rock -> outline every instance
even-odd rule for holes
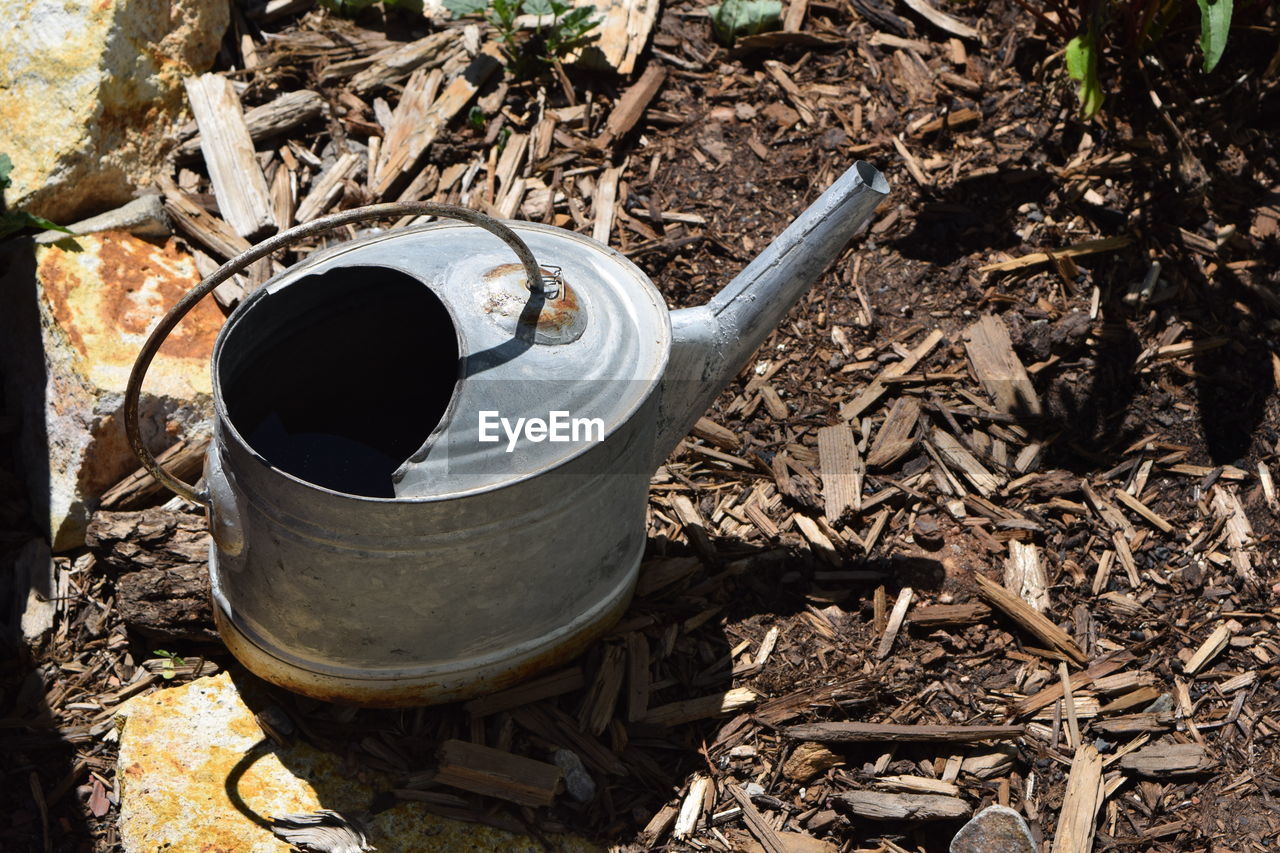
[[[1030,831],[1022,816],[1010,808],[994,805],[985,809],[969,821],[954,837],[949,848],[950,853],[1036,853],[1036,846]]]
[[[923,515],[917,518],[912,531],[915,542],[923,548],[930,550],[939,550],[945,543],[941,525],[935,516]]]
[[[0,33],[0,147],[15,163],[7,202],[61,223],[125,203],[143,186],[148,185],[174,142],[174,130],[185,114],[184,77],[210,68],[229,22],[229,3],[204,0],[98,0],[92,3],[67,3],[62,0],[17,0],[6,8],[6,25]]]
[[[111,230],[121,230],[140,237],[162,240],[168,237],[172,232],[170,221],[159,195],[149,193],[113,210],[67,226],[76,236]],[[64,232],[50,230],[35,236],[34,241],[40,244],[48,244],[68,239],[68,235]]]
[[[832,768],[846,764],[844,759],[820,743],[812,742],[802,742],[793,749],[783,767],[783,774],[789,779],[802,784],[806,783]]]
[[[597,791],[596,784],[585,768],[581,760],[576,753],[566,749],[559,749],[554,752],[553,763],[563,771],[565,787],[571,798],[580,803],[588,803],[594,799]]]
[[[16,626],[20,631],[5,630],[3,635],[16,637],[19,632],[23,641],[32,646],[38,646],[53,629],[57,611],[56,570],[48,545],[40,538],[30,541],[17,552],[12,571],[12,601],[5,603],[10,605],[12,615],[6,620],[10,626]]]
[[[117,777],[120,787],[119,835],[124,853],[202,853],[225,850],[241,853],[287,853],[291,846],[272,835],[271,819],[314,814],[328,809],[358,824],[370,846],[383,851],[431,850],[441,853],[484,850],[499,853],[540,853],[544,848],[534,839],[471,823],[463,823],[433,815],[422,803],[404,802],[370,817],[366,810],[376,796],[395,787],[394,780],[365,767],[355,773],[340,757],[301,744],[272,748],[232,678],[225,673],[129,700],[118,713],[120,729]],[[574,853],[603,853],[602,849],[576,837],[548,837],[548,849]],[[242,680],[246,690],[252,690],[253,680]]]
[[[172,241],[159,246],[117,230],[31,250],[29,242],[9,250],[9,270],[0,283],[0,354],[9,405],[20,414],[20,453],[35,518],[47,527],[54,552],[82,545],[86,520],[102,493],[139,466],[126,441],[121,408],[129,371],[146,335],[168,308],[200,280],[194,260]],[[211,403],[209,360],[223,316],[208,299],[193,310],[166,343],[148,375],[141,404],[142,437],[156,453],[178,438],[208,432]]]

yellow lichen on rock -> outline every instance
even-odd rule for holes
[[[291,848],[275,838],[266,824],[271,817],[330,809],[349,817],[359,815],[379,792],[390,790],[393,782],[372,771],[342,765],[336,757],[299,743],[276,749],[265,738],[231,676],[225,673],[130,700],[118,713],[121,726],[117,770],[121,789],[120,838],[125,853],[233,853],[285,853]],[[545,848],[531,838],[433,815],[416,803],[404,802],[367,820],[368,842],[383,853],[431,850],[435,853],[541,853]],[[553,840],[553,848],[568,853],[603,853],[602,847],[568,837]]]
[[[174,141],[173,128],[186,111],[181,77],[209,69],[229,21],[229,4],[204,0],[100,0],[72,3],[61,0],[19,0],[6,4],[6,26],[0,29],[0,152],[9,153],[14,165],[7,203],[64,222],[125,203],[139,187],[149,184]]]

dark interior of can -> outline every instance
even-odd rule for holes
[[[459,348],[454,324],[441,301],[422,282],[402,272],[381,267],[344,267],[304,278],[255,301],[236,320],[221,344],[218,362],[219,381],[229,420],[250,446],[273,466],[315,485],[353,495],[394,498],[392,475],[425,441],[447,409],[457,383]]]

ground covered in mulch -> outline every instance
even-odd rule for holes
[[[446,813],[540,834],[569,829],[627,849],[945,851],[959,820],[871,819],[866,802],[930,795],[1017,808],[1046,843],[1070,820],[1094,828],[1093,850],[1264,851],[1280,844],[1279,609],[1274,604],[1280,300],[1280,161],[1265,129],[1280,124],[1275,15],[1236,30],[1221,68],[1204,76],[1185,33],[1173,33],[1140,67],[1130,56],[1099,120],[1081,122],[1054,44],[1015,3],[947,7],[983,34],[961,42],[895,6],[812,1],[797,36],[749,53],[718,46],[700,6],[665,7],[639,67],[664,66],[668,76],[633,130],[594,148],[629,80],[574,68],[536,81],[495,77],[414,165],[412,194],[610,235],[608,240],[650,274],[674,307],[704,302],[855,159],[869,159],[889,176],[894,191],[869,228],[785,321],[653,481],[649,551],[636,601],[616,631],[560,675],[552,696],[412,711],[355,711],[277,694],[294,733],[403,780],[387,798],[423,800]],[[58,626],[50,643],[5,672],[0,739],[13,814],[0,831],[3,850],[117,850],[111,710],[126,697],[189,679],[197,656],[235,667],[215,643],[141,636],[115,608],[120,563],[89,553],[68,557]],[[304,86],[324,95],[326,115],[262,146],[269,175],[289,169],[294,203],[346,152],[366,153],[411,82],[402,77],[360,94],[325,69],[427,32],[373,12],[353,23],[309,12],[238,27],[259,38],[254,71],[230,36],[222,61],[248,108]],[[465,738],[544,761],[560,747],[576,752],[597,784],[594,800],[532,811],[435,784],[432,774],[437,746],[447,738]],[[176,168],[172,187],[215,216],[218,207],[198,157]],[[12,544],[30,530],[17,481],[4,476],[1,527]],[[375,182],[356,168],[321,211],[376,201]],[[1097,811],[1068,798],[1068,779],[1101,762]],[[919,739],[853,737],[836,722],[915,725]],[[964,744],[943,726],[1022,724],[1018,735]],[[511,167],[501,156],[513,143],[529,148]],[[186,658],[173,675],[157,647]],[[196,234],[178,232],[195,247],[222,257]]]

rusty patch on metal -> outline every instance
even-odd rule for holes
[[[466,700],[508,688],[574,659],[618,623],[632,598],[628,594],[614,607],[604,613],[597,621],[538,655],[513,666],[499,676],[458,687],[446,687],[436,682],[425,680],[399,685],[390,682],[354,681],[339,685],[335,680],[288,664],[263,649],[240,632],[217,604],[213,606],[216,627],[224,644],[245,667],[264,680],[311,698],[334,703],[375,708],[414,707]]]
[[[488,299],[482,309],[487,313],[510,314],[519,313],[517,322],[522,326],[534,325],[537,331],[551,334],[563,332],[580,322],[581,309],[576,293],[566,280],[560,279],[558,286],[560,291],[557,297],[545,301],[540,308],[536,322],[531,324],[526,312],[529,308],[528,302],[505,298],[505,294],[495,294]],[[524,267],[518,263],[505,263],[494,267],[484,273],[483,277],[486,282],[496,282],[508,276],[517,275],[522,288],[528,289],[528,284],[523,275]]]
[[[577,321],[577,316],[580,310],[578,301],[574,291],[566,282],[561,285],[561,295],[556,299],[547,301],[540,310],[536,326],[541,331],[560,331],[568,328]]]
[[[522,264],[518,263],[505,263],[497,266],[484,273],[483,276],[486,281],[495,281],[507,275],[523,272],[524,268]]]

